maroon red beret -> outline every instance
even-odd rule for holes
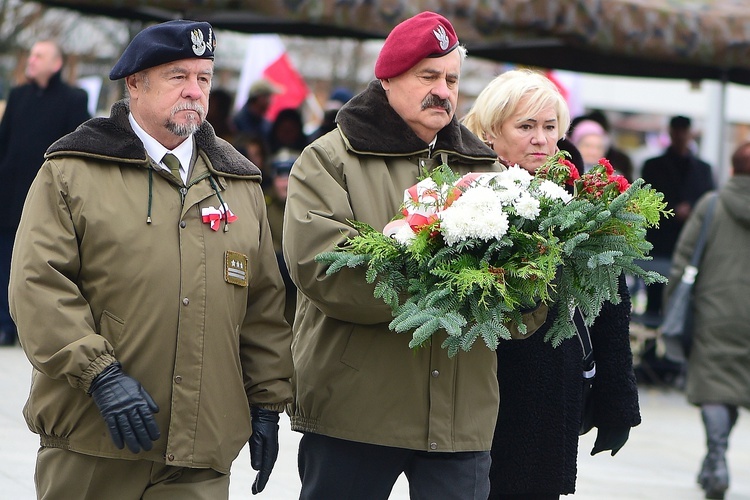
[[[453,51],[459,44],[454,28],[446,18],[433,12],[425,11],[406,20],[397,25],[390,33],[386,39],[375,64],[375,76],[379,79],[386,79],[398,76],[417,64],[421,60],[428,57],[441,57]]]

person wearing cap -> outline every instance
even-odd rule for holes
[[[490,451],[498,406],[495,353],[479,346],[450,358],[438,342],[413,352],[408,346],[410,336],[393,333],[387,327],[393,316],[389,306],[373,296],[373,286],[366,283],[363,269],[348,269],[329,275],[315,257],[358,234],[349,221],[358,220],[382,229],[399,211],[405,190],[417,183],[419,176],[445,162],[459,173],[501,169],[494,152],[458,122],[455,115],[461,69],[465,53],[449,20],[435,13],[423,12],[398,24],[387,37],[375,65],[375,79],[338,112],[336,129],[306,147],[290,172],[283,235],[284,254],[291,276],[298,289],[293,348],[295,371],[293,379],[294,401],[289,407],[292,428],[302,433],[298,459],[302,499],[355,498],[386,499],[399,475],[406,474],[412,498],[486,499],[489,492]],[[546,309],[540,308],[525,316],[528,333],[533,333],[546,317]]]
[[[234,126],[240,133],[256,135],[267,143],[271,132],[272,122],[266,118],[266,114],[270,106],[272,96],[278,92],[272,84],[267,79],[259,79],[252,84],[249,91],[247,100],[240,110],[238,110],[233,119]]]
[[[301,151],[287,148],[281,148],[271,159],[272,178],[270,187],[266,191],[267,214],[272,235],[274,249],[279,267],[286,289],[286,295],[285,318],[289,324],[293,324],[296,301],[296,288],[290,278],[288,270],[284,260],[282,243],[283,231],[283,221],[287,196],[288,180],[291,169],[295,161],[299,156]]]
[[[624,151],[618,148],[614,139],[610,122],[606,114],[601,110],[595,109],[589,113],[575,117],[571,122],[568,135],[572,134],[577,124],[585,120],[592,120],[599,124],[604,130],[606,134],[610,139],[609,146],[603,156],[610,162],[614,169],[632,183],[634,179],[634,170],[633,163],[629,155]]]
[[[610,140],[608,135],[602,126],[594,120],[585,119],[578,122],[576,126],[570,134],[570,140],[573,144],[580,152],[584,161],[584,171],[587,172],[605,156],[609,146]]]
[[[230,465],[249,439],[252,468],[259,470],[251,492],[264,490],[278,453],[278,414],[291,399],[291,331],[283,316],[283,282],[277,269],[258,168],[215,134],[205,119],[212,79],[216,37],[209,23],[178,20],[150,26],[135,36],[112,69],[109,78],[123,81],[129,97],[112,105],[110,117],[91,119],[50,146],[24,206],[11,267],[10,305],[24,351],[33,365],[33,382],[24,413],[29,428],[41,437],[35,479],[38,498],[188,498],[213,499],[228,498]]]

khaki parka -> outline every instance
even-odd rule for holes
[[[293,429],[361,442],[418,450],[445,452],[490,450],[498,406],[495,353],[486,348],[479,340],[471,350],[449,358],[439,339],[426,348],[413,351],[407,346],[412,335],[392,333],[387,327],[393,316],[389,307],[373,295],[373,286],[366,283],[363,269],[346,269],[326,277],[325,267],[314,260],[318,252],[329,251],[358,233],[346,220],[360,220],[380,229],[394,217],[403,202],[404,190],[412,186],[423,172],[439,165],[444,157],[454,170],[464,172],[497,169],[496,154],[455,120],[439,132],[431,156],[427,144],[420,140],[390,106],[378,81],[372,82],[366,91],[352,99],[337,115],[338,128],[306,148],[291,170],[284,223],[284,251],[290,274],[299,289],[292,349],[295,363],[294,402],[289,408]],[[531,334],[546,318],[546,308],[527,322]]]
[[[681,232],[674,252],[668,285],[665,290],[665,301],[674,291],[691,259],[711,199],[718,196],[713,216],[708,227],[707,240],[693,288],[693,341],[687,364],[686,393],[688,401],[693,404],[720,403],[750,408],[750,310],[747,298],[750,293],[750,209],[750,175],[734,174],[719,192],[708,192],[699,200]]]
[[[198,153],[187,188],[147,157],[144,147],[130,127],[126,102],[113,105],[111,118],[95,118],[51,146],[26,201],[15,244],[10,281],[10,304],[24,351],[34,366],[31,392],[23,413],[31,430],[41,435],[41,444],[101,457],[150,460],[170,465],[214,469],[225,474],[251,434],[250,404],[282,412],[291,397],[291,330],[283,318],[284,288],[274,256],[258,169],[213,133],[206,122],[195,135]],[[162,435],[151,450],[136,454],[115,447],[88,389],[93,378],[116,359],[127,373],[141,383],[160,408],[155,417]],[[229,224],[223,221],[216,232],[201,219],[202,208],[219,207],[223,201],[238,218]]]

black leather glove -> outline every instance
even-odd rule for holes
[[[94,400],[109,429],[114,445],[123,450],[125,443],[133,453],[138,453],[141,449],[149,451],[152,447],[152,441],[159,439],[160,433],[153,414],[159,411],[157,405],[143,387],[134,379],[123,372],[119,362],[116,362],[106,368],[92,381],[89,392]]]
[[[252,469],[259,471],[252,486],[252,494],[256,494],[264,490],[277,458],[279,450],[278,431],[279,413],[277,412],[252,406],[251,410],[252,424],[252,433],[249,442]]]
[[[600,427],[597,431],[597,435],[594,446],[591,452],[592,456],[600,452],[607,450],[611,450],[611,456],[614,456],[625,444],[629,437],[630,427]]]

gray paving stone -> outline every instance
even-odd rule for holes
[[[698,500],[704,498],[694,479],[704,450],[704,436],[698,410],[687,404],[681,392],[662,389],[642,388],[640,394],[643,423],[632,431],[628,443],[614,458],[607,454],[589,455],[595,439],[594,430],[580,439],[577,493],[563,498],[583,500]],[[19,347],[2,347],[0,351],[0,467],[0,499],[31,500],[35,498],[33,483],[34,463],[39,439],[27,429],[21,413],[29,388],[31,366]],[[283,417],[281,423],[281,448],[279,458],[266,490],[255,498],[250,492],[255,473],[250,466],[249,452],[246,447],[234,463],[230,487],[230,498],[234,500],[256,498],[272,500],[294,500],[299,494],[299,480],[296,469],[297,447],[300,435],[290,430],[288,418]],[[730,439],[729,461],[731,476],[731,486],[725,500],[750,500],[750,412],[743,410]],[[396,485],[390,498],[394,500],[408,500],[408,486],[403,476]]]

